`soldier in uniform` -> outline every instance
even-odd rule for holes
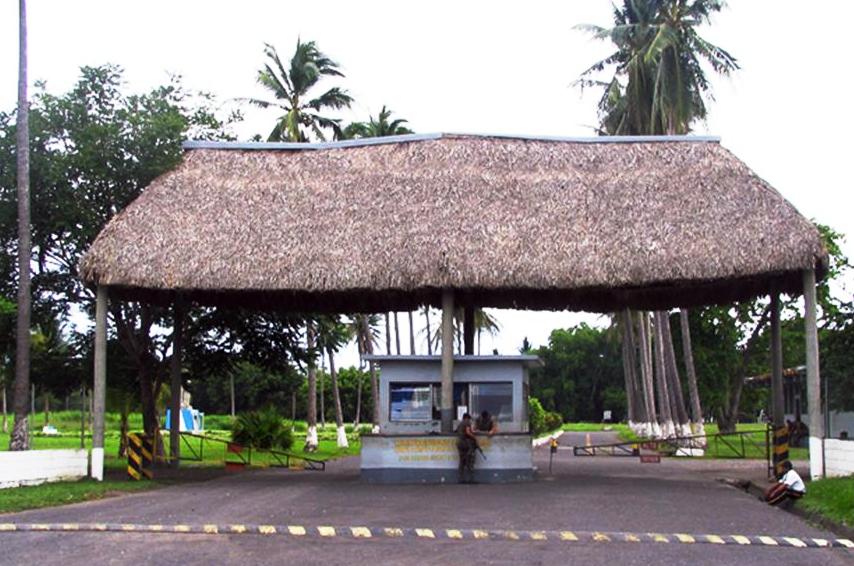
[[[475,425],[475,430],[479,433],[486,433],[491,436],[498,432],[497,420],[487,411],[485,409],[476,420]]]
[[[476,437],[473,430],[471,415],[465,412],[457,430],[457,447],[459,455],[459,479],[460,483],[472,483],[474,474],[473,468],[475,456],[478,445]]]

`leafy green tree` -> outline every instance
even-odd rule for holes
[[[263,69],[259,71],[257,81],[274,97],[273,101],[250,98],[249,102],[261,108],[276,108],[283,112],[268,137],[268,141],[308,142],[310,133],[320,140],[326,140],[325,130],[332,130],[336,137],[340,136],[340,120],[326,116],[322,112],[349,107],[353,100],[346,90],[334,86],[313,97],[313,92],[324,77],[344,77],[337,63],[321,52],[313,41],[303,43],[299,38],[289,66],[285,67],[273,45],[265,44],[264,52],[268,60]]]
[[[354,122],[349,124],[341,130],[338,139],[349,139],[379,137],[410,134],[414,132],[403,124],[408,124],[407,120],[398,118],[391,120],[392,111],[384,105],[376,118],[370,116],[368,122]]]

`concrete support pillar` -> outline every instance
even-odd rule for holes
[[[442,296],[442,330],[441,375],[441,429],[443,433],[453,433],[453,410],[453,355],[454,325],[453,321],[454,309],[454,294],[452,290],[444,289]]]
[[[464,355],[474,355],[475,327],[475,310],[473,306],[466,306],[464,309]]]
[[[807,399],[809,414],[809,433],[810,475],[814,479],[824,476],[824,452],[823,448],[824,430],[824,424],[821,411],[822,407],[820,384],[820,375],[816,304],[816,280],[814,270],[810,269],[803,272],[805,319],[807,382]]]
[[[94,367],[93,408],[93,425],[92,446],[90,468],[90,476],[94,479],[102,481],[104,469],[104,445],[106,380],[107,320],[108,300],[107,287],[99,286],[96,292],[95,341]]]
[[[170,413],[170,448],[171,464],[174,468],[179,466],[180,454],[181,395],[182,385],[181,373],[184,307],[179,296],[173,305],[173,329],[172,346],[173,350],[170,370],[171,376],[170,388],[171,392]]]

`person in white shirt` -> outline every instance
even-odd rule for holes
[[[766,494],[766,501],[772,505],[776,505],[786,500],[793,500],[800,499],[806,492],[805,484],[800,476],[793,468],[791,462],[787,460],[782,465],[784,473],[779,479],[777,484],[770,488]]]

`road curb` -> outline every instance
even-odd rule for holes
[[[528,530],[462,529],[401,528],[391,527],[273,525],[251,524],[145,524],[123,523],[0,523],[0,533],[54,532],[169,534],[242,535],[281,536],[293,538],[309,537],[355,539],[392,539],[449,540],[510,541],[580,543],[673,544],[708,544],[742,546],[765,546],[799,548],[837,548],[854,549],[854,542],[844,538],[831,539],[762,535],[731,535],[668,533],[644,533],[553,530],[534,531]]]

